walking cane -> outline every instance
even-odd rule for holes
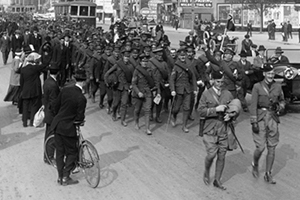
[[[173,96],[170,110],[168,116],[166,128],[165,133],[167,132],[168,128],[171,118],[172,111],[174,104],[175,100],[175,96]]]

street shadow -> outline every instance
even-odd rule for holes
[[[102,169],[107,167],[111,165],[119,162],[125,159],[130,156],[130,153],[135,150],[138,150],[139,148],[139,146],[135,146],[127,148],[127,150],[123,151],[115,151],[107,153],[100,155],[100,168]]]
[[[100,175],[100,182],[98,188],[103,188],[109,186],[111,184],[117,179],[118,175],[117,171],[116,170],[107,168],[108,169],[105,169],[101,170]]]
[[[244,150],[245,154],[244,154],[241,152],[237,153],[232,155],[226,156],[225,165],[224,172],[223,170],[222,182],[225,182],[229,180],[234,176],[237,174],[243,174],[247,172],[249,167],[250,165],[251,167],[252,156],[249,150]]]
[[[0,110],[0,135],[1,133],[1,129],[15,122],[14,119],[16,119],[18,116],[18,108],[15,106],[11,105],[11,102],[9,106],[1,107]],[[9,102],[8,103],[9,105]],[[20,119],[21,121],[21,118]]]
[[[298,155],[292,147],[291,149],[291,145],[287,144],[283,144],[283,145],[276,149],[275,156],[275,161],[273,166],[273,170],[272,174],[275,175],[281,171],[287,164],[288,161],[293,159],[298,156]],[[265,165],[264,168],[262,169],[265,169]]]
[[[40,129],[40,130],[33,132],[29,133],[31,134],[24,133],[26,132],[21,132],[11,133],[7,135],[0,135],[0,150],[2,150],[13,146],[23,142],[31,139],[38,135],[43,134],[45,130],[44,129]]]
[[[103,137],[107,136],[112,135],[112,132],[105,132],[103,133],[99,136],[93,136],[86,139],[89,140],[91,142],[92,142],[93,145],[95,145],[100,142],[102,141]]]

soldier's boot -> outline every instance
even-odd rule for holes
[[[112,100],[110,100],[109,99],[108,104],[107,114],[111,114],[112,112]]]
[[[171,118],[171,123],[172,127],[176,127],[177,114],[173,114]]]
[[[135,125],[135,129],[138,130],[140,129],[139,125],[139,121],[140,113],[136,111],[135,110],[133,114],[134,116],[133,115]]]
[[[204,173],[203,180],[206,185],[209,185],[210,183],[210,170],[213,160],[214,159],[208,159],[206,156],[205,161],[205,169]]]
[[[125,120],[127,111],[126,108],[121,108],[120,112],[121,120],[121,125],[124,125],[122,126],[127,127],[128,124],[127,123]]]
[[[254,152],[252,166],[252,174],[254,178],[258,178],[259,176],[259,160],[262,154],[263,150],[261,150],[257,148]]]
[[[162,123],[161,115],[162,105],[162,101],[160,104],[156,106],[156,122],[158,123]]]
[[[218,157],[216,163],[215,175],[215,179],[213,183],[214,186],[222,190],[226,190],[226,189],[222,184],[220,180],[221,178],[225,163],[225,156],[226,152],[218,152]]]
[[[112,119],[113,121],[117,121],[117,109],[118,108],[114,107],[112,109]]]
[[[152,135],[152,133],[150,129],[150,116],[148,112],[146,115],[145,113],[145,120],[146,134],[148,135]]]
[[[264,178],[265,181],[271,184],[276,184],[275,178],[274,180],[271,174],[272,167],[274,162],[275,156],[275,147],[268,147],[268,152],[266,158],[266,172]]]
[[[189,129],[187,127],[188,119],[189,111],[183,111],[183,127],[182,128],[183,132],[188,133],[189,131]]]

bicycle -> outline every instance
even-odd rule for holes
[[[88,140],[84,139],[81,131],[80,126],[83,126],[83,123],[75,123],[77,135],[79,139],[78,145],[79,153],[79,158],[76,164],[82,171],[85,176],[85,178],[88,183],[91,187],[95,188],[99,185],[100,179],[100,165],[99,163],[100,159],[97,151],[93,144]],[[46,139],[46,140],[44,144],[44,153],[47,160],[49,164],[56,168],[55,157],[55,139],[53,134]],[[54,151],[54,157],[49,157],[49,154],[52,154]]]

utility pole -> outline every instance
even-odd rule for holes
[[[123,19],[124,13],[124,0],[120,0],[120,19]]]
[[[103,6],[102,10],[103,10],[102,14],[103,24],[105,24],[105,9],[104,8],[105,4],[105,0],[103,0]]]
[[[192,6],[191,10],[192,18],[192,30],[194,30],[194,21],[195,15],[194,11],[195,7],[195,0],[192,0]]]

